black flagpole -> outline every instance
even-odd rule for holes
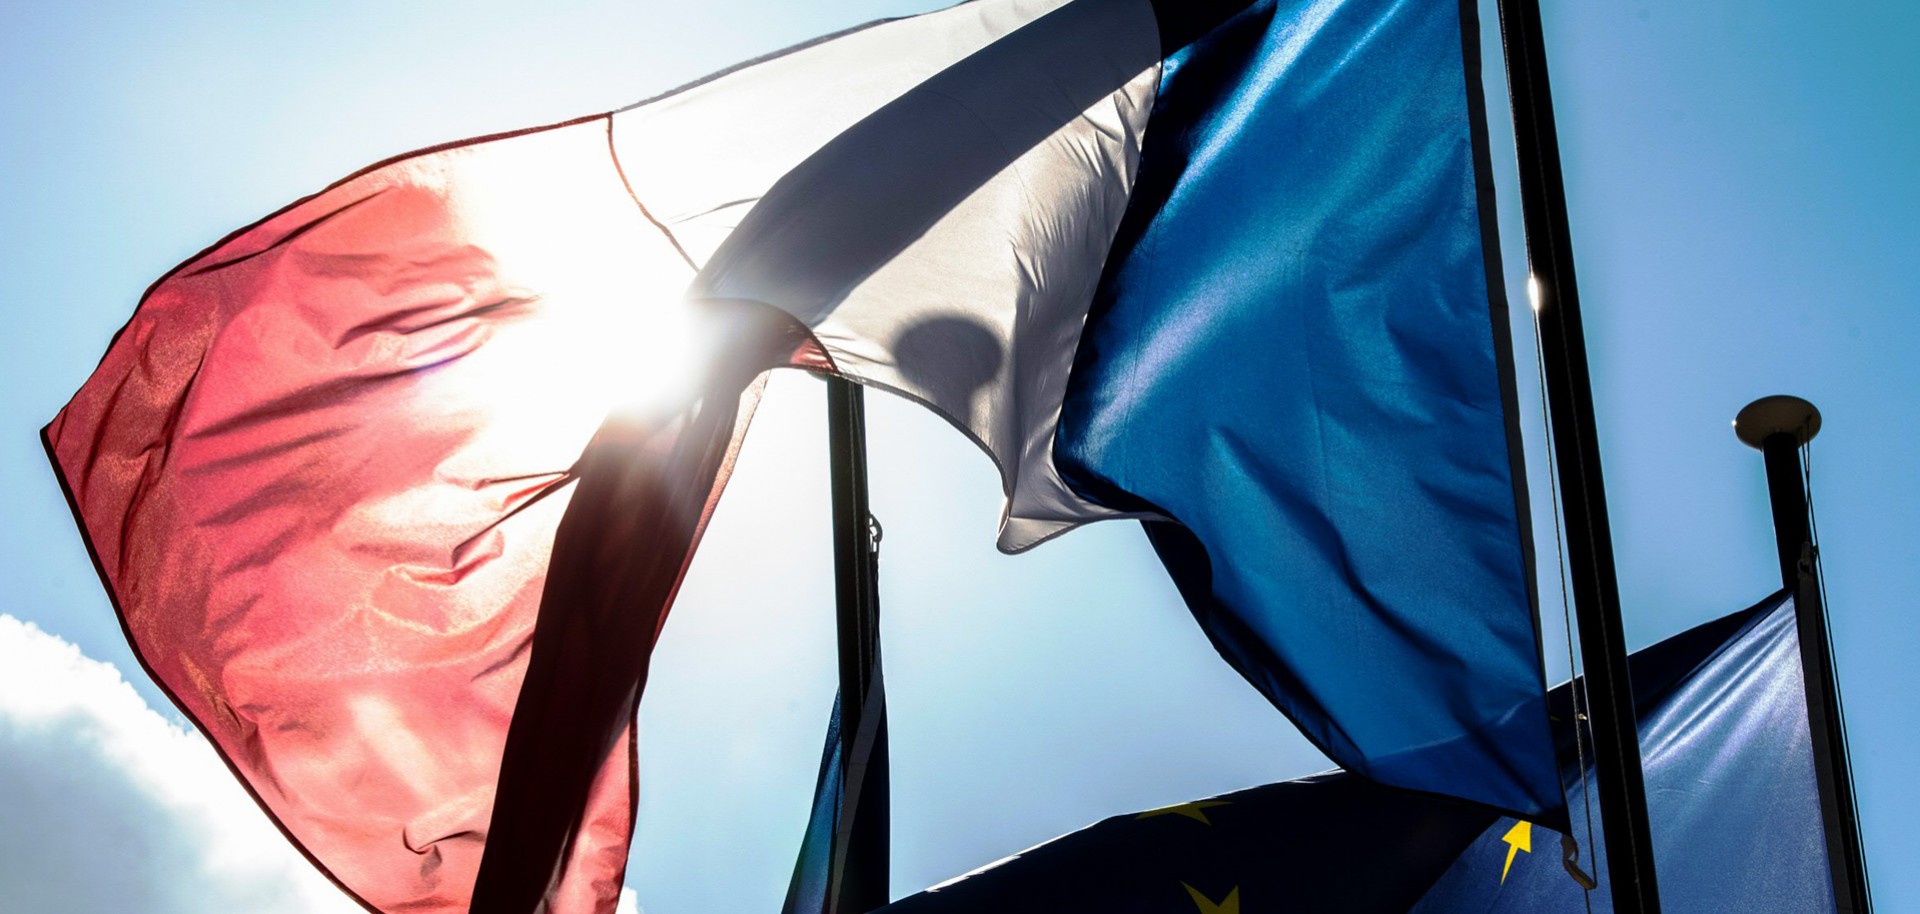
[[[1820,413],[1810,402],[1792,396],[1770,396],[1756,401],[1739,411],[1734,430],[1742,442],[1762,451],[1776,537],[1777,552],[1783,585],[1794,597],[1806,697],[1831,878],[1837,911],[1841,914],[1867,914],[1871,909],[1847,746],[1841,715],[1806,489],[1801,470],[1800,451],[1820,430]]]
[[[879,615],[877,582],[878,528],[869,511],[862,388],[838,377],[827,377],[833,536],[836,576],[842,778],[838,824],[834,838],[834,871],[829,889],[829,911],[833,914],[854,914],[881,907],[888,902],[889,858],[889,779],[884,692],[879,653]]]
[[[1654,914],[1660,910],[1635,710],[1630,683],[1585,346],[1579,310],[1566,205],[1537,0],[1498,0],[1519,164],[1519,178],[1531,296],[1542,341],[1541,356],[1563,502],[1569,571],[1584,667],[1607,873],[1615,911]]]

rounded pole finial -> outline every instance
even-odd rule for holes
[[[1758,399],[1741,409],[1733,423],[1736,436],[1744,443],[1759,450],[1767,438],[1783,433],[1793,435],[1797,445],[1805,445],[1817,435],[1821,426],[1821,417],[1817,408],[1807,400],[1789,395],[1774,395]]]

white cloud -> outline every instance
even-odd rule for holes
[[[179,728],[148,707],[112,666],[86,658],[73,646],[9,615],[0,614],[0,888],[0,909],[41,914],[258,912],[264,914],[349,914],[362,910],[311,867],[268,821],[197,733]]]

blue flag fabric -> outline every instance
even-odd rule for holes
[[[884,832],[872,832],[858,822],[884,821],[889,814],[890,786],[885,777],[871,777],[874,768],[886,769],[888,752],[884,688],[876,665],[875,677],[858,719],[862,722],[849,747],[844,740],[844,694],[836,693],[829,720],[810,814],[782,910],[783,914],[829,914],[862,903],[861,894],[885,891],[877,882],[863,882],[850,892],[844,884],[850,866],[876,866],[873,844],[885,838]],[[854,873],[857,883],[866,874]]]
[[[1146,914],[1257,911],[1338,911],[1356,914],[1449,914],[1507,912],[1579,914],[1610,909],[1605,884],[1589,894],[1569,872],[1558,832],[1452,801],[1382,787],[1345,773],[1331,773],[1103,821],[887,907],[886,914],[1092,910]],[[1792,603],[1777,595],[1759,606],[1695,628],[1632,657],[1660,882],[1666,910],[1690,912],[1832,912]],[[1554,691],[1555,707],[1569,711],[1569,687]]]
[[[835,866],[834,839],[840,827],[840,815],[844,792],[844,767],[841,737],[842,713],[842,695],[836,693],[828,724],[821,762],[808,821],[781,914],[823,914],[831,910],[830,897]]]
[[[1141,155],[1140,172],[1077,352],[1055,446],[1062,472],[1081,494],[1119,510],[1158,513],[1181,524],[1146,523],[1151,540],[1219,651],[1340,765],[1384,784],[1472,799],[1506,811],[1554,820],[1562,803],[1545,706],[1522,489],[1518,484],[1508,331],[1492,232],[1473,4],[1266,0],[1167,60]]]
[[[1666,910],[1692,912],[1834,912],[1793,600],[1777,595],[1758,607],[1689,632],[1634,656],[1635,691],[1651,699],[1639,702],[1648,802],[1662,902]],[[1501,878],[1515,820],[1503,819],[1487,829],[1413,909],[1414,914],[1587,912],[1587,900],[1553,861],[1558,835],[1535,828],[1531,849]],[[1609,889],[1604,879],[1591,896],[1592,910],[1612,910]],[[1581,810],[1588,779],[1570,787],[1570,807]]]

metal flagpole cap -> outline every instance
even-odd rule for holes
[[[1817,435],[1821,426],[1821,416],[1816,407],[1805,399],[1788,395],[1773,395],[1756,400],[1741,409],[1733,423],[1736,435],[1744,444],[1759,450],[1767,438],[1777,434],[1785,433],[1793,435],[1797,445],[1805,445]]]

